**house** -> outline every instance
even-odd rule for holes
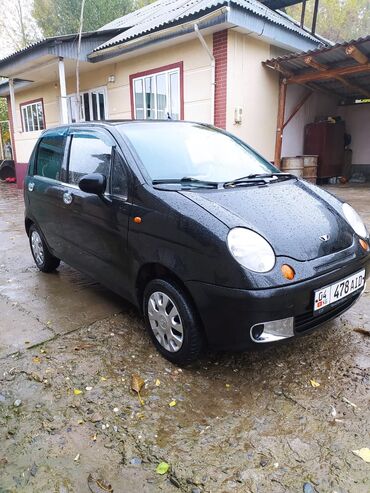
[[[0,75],[9,79],[0,86],[0,97],[8,97],[14,157],[19,187],[22,182],[31,151],[42,129],[69,122],[109,119],[171,118],[207,122],[228,130],[241,137],[268,159],[273,160],[279,97],[279,74],[263,66],[262,62],[291,53],[316,49],[325,45],[324,41],[275,8],[299,2],[299,0],[229,0],[159,0],[134,12],[117,19],[95,32],[83,34],[79,51],[77,34],[44,39],[0,61]],[[79,91],[76,87],[76,62],[79,66]],[[76,99],[79,92],[80,104]]]

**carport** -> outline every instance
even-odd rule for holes
[[[347,148],[351,147],[350,158],[352,165],[352,175],[356,173],[370,180],[370,36],[298,54],[289,54],[265,61],[264,66],[280,73],[279,100],[276,135],[275,154],[275,165],[280,166],[282,157],[305,154],[310,145],[307,141],[308,125],[326,121],[327,126],[338,124],[344,129]],[[341,176],[342,173],[334,172],[340,168],[338,166],[326,176]],[[310,138],[315,144],[319,139],[315,132]],[[331,147],[340,146],[338,140],[331,140]],[[316,151],[319,156],[319,169],[325,157]],[[348,145],[349,135],[352,142]],[[343,167],[345,158],[343,152]]]

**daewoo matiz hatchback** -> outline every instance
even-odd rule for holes
[[[25,182],[26,228],[34,260],[41,271],[50,272],[57,268],[61,260],[95,278],[142,309],[148,331],[158,350],[172,362],[183,363],[196,359],[205,345],[220,349],[238,350],[253,346],[272,343],[303,334],[345,311],[359,298],[369,274],[369,234],[363,222],[352,207],[317,187],[280,171],[236,137],[210,126],[187,122],[163,121],[137,121],[76,124],[45,131],[35,146]]]

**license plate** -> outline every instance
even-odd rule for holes
[[[333,284],[320,289],[314,292],[314,312],[324,309],[330,305],[348,296],[362,288],[365,283],[365,270],[363,270]]]

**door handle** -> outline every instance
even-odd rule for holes
[[[28,191],[31,192],[34,190],[35,183],[33,182],[29,182],[28,185]]]
[[[63,201],[66,205],[70,205],[72,203],[73,199],[73,195],[71,193],[67,192],[66,191],[63,195]]]

